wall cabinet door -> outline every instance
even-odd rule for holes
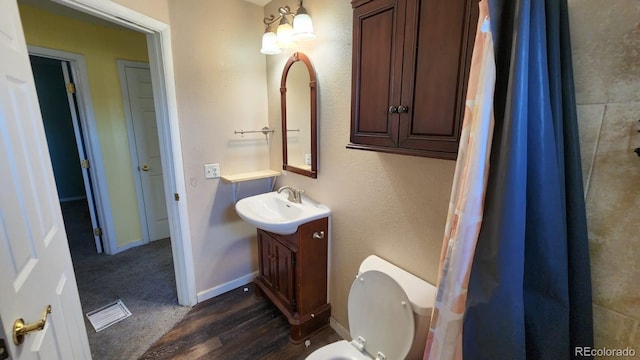
[[[356,0],[352,2],[354,9],[354,21],[351,142],[347,147],[369,150],[452,159],[456,157],[461,124],[464,113],[464,99],[477,18],[477,2],[473,0]]]
[[[365,144],[383,147],[398,147],[398,117],[388,111],[392,104],[399,104],[401,99],[402,63],[403,40],[404,34],[404,10],[402,0],[398,5],[396,0],[375,0],[354,8],[353,42],[352,115],[351,143],[356,144]]]

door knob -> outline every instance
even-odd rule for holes
[[[313,238],[314,239],[319,240],[324,239],[325,235],[325,232],[323,231],[319,231],[321,232],[314,232],[312,236]]]
[[[150,168],[149,166],[145,164],[146,165],[144,165],[140,168],[142,171],[146,171],[145,172],[149,170]]]
[[[52,310],[51,305],[48,305],[43,312],[40,320],[34,323],[29,324],[25,324],[22,318],[17,319],[14,323],[13,332],[13,340],[16,345],[21,345],[24,341],[24,336],[32,332],[42,330],[45,326],[48,315]]]

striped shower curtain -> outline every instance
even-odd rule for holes
[[[485,191],[489,170],[489,159],[494,125],[493,110],[493,100],[495,81],[495,62],[487,0],[482,0],[479,4],[479,18],[469,77],[465,112],[443,244],[440,260],[437,298],[431,321],[431,327],[423,359],[441,360],[462,359],[462,327],[469,276],[482,220]]]

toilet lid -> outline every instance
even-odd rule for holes
[[[410,350],[414,337],[414,317],[411,305],[406,294],[397,282],[384,273],[374,270],[370,270],[359,275],[352,284],[348,301],[348,316],[351,336],[355,340],[361,337],[366,340],[364,349],[374,358],[379,351],[384,354],[387,359],[404,359]]]

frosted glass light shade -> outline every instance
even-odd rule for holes
[[[315,39],[316,36],[313,30],[312,20],[308,14],[304,13],[302,14],[297,14],[293,21],[293,40],[298,41],[302,41]]]
[[[275,33],[271,32],[265,32],[262,38],[262,47],[260,52],[264,54],[271,55],[280,54],[282,51],[276,44],[277,37]]]
[[[278,26],[277,31],[277,38],[276,45],[282,48],[290,48],[296,45],[293,41],[293,27],[288,23],[282,23]]]

